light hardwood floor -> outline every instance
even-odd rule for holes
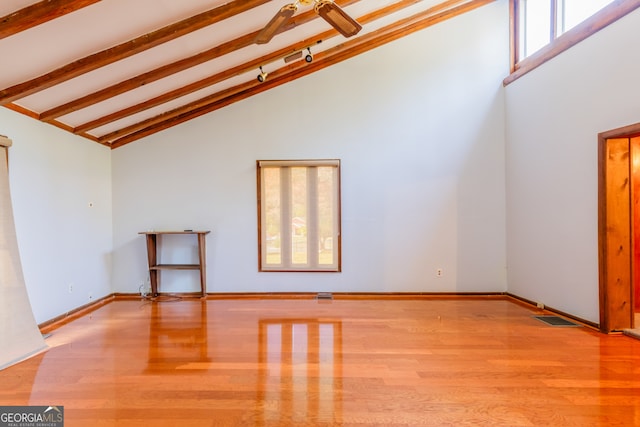
[[[173,302],[116,301],[53,331],[47,352],[0,372],[0,405],[63,405],[67,427],[108,426],[426,426],[640,426],[640,341],[623,335],[605,335],[584,327],[550,327],[532,317],[537,311],[509,300],[494,298],[437,299],[353,300],[188,300]]]

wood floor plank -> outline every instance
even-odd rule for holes
[[[158,303],[119,299],[54,330],[47,340],[50,350],[0,372],[0,405],[60,405],[65,407],[65,426],[290,426],[579,426],[640,425],[640,341],[623,335],[604,335],[585,327],[559,328],[546,325],[531,316],[540,312],[507,299],[487,298],[435,299],[368,299],[321,301],[297,299],[188,300]]]

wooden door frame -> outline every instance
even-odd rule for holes
[[[631,186],[631,170],[630,139],[640,135],[640,123],[598,134],[598,222],[600,331],[607,333],[633,327],[634,310],[633,297],[633,232]],[[621,139],[629,139],[629,147],[626,156],[622,155],[623,161],[616,161],[609,157],[610,146]],[[617,204],[622,207],[620,215],[612,215],[608,207]],[[611,182],[616,174],[619,182],[615,183]],[[613,193],[615,188],[624,190]]]

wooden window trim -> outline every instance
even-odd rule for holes
[[[503,80],[503,85],[506,86],[533,70],[592,35],[640,7],[640,0],[618,0],[613,2],[575,27],[561,35],[540,50],[525,59],[518,61],[519,45],[518,0],[510,0],[510,44],[511,50],[510,57],[511,61],[510,68],[512,73]]]

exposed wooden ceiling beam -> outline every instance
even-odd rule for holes
[[[41,113],[40,120],[47,121],[54,119],[113,97],[138,88],[171,75],[246,47],[253,44],[260,30],[244,35],[187,58],[166,65],[139,75],[98,91],[69,102]],[[279,32],[287,31],[319,17],[312,9],[299,15],[292,19],[290,23],[283,28]],[[344,6],[354,3],[360,0],[343,0],[338,3]]]
[[[332,29],[318,34],[301,41],[224,71],[220,72],[198,81],[135,105],[80,125],[73,130],[77,133],[83,133],[96,128],[165,103],[213,85],[225,80],[250,71],[264,65],[284,58],[289,55],[314,45],[321,41],[325,41],[332,37],[339,35],[337,31]],[[417,3],[422,0],[402,0],[358,18],[358,22],[363,25]],[[449,8],[469,0],[448,0],[432,8],[433,12]]]
[[[79,133],[86,132],[90,130],[121,119],[171,101],[244,73],[263,65],[285,57],[291,54],[318,43],[319,40],[325,40],[338,34],[337,30],[329,30],[316,36],[308,38],[302,41],[279,50],[215,74],[185,86],[181,87],[135,105],[80,125],[75,128],[74,132]]]
[[[80,9],[100,1],[101,0],[43,0],[0,18],[0,40],[13,35]]]
[[[152,32],[99,52],[77,60],[46,74],[13,86],[0,90],[0,105],[6,104],[53,86],[104,66],[131,56],[156,46],[253,8],[265,3],[271,0],[236,0]]]
[[[251,96],[299,78],[395,40],[399,38],[449,19],[490,3],[497,0],[471,0],[446,10],[434,12],[434,7],[360,37],[352,39],[318,54],[313,62],[309,64],[303,64],[299,61],[270,73],[270,78],[264,83],[250,82],[244,83],[209,96],[142,122],[98,138],[100,142],[105,143],[111,141],[111,148],[117,148],[144,137],[200,116]]]

